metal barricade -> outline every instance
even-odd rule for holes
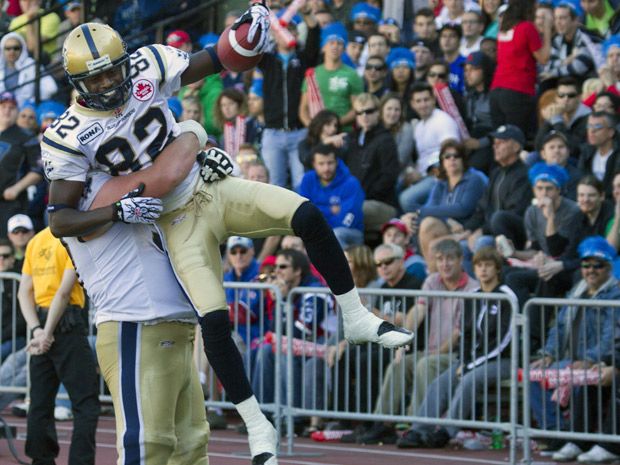
[[[408,310],[423,298],[430,305],[441,307],[442,302],[449,300],[468,308],[452,321],[446,354],[427,357],[432,333],[449,314],[438,311],[436,315],[427,316],[418,328],[412,350],[401,362],[411,364],[404,369],[394,370],[394,358],[397,351],[384,349],[375,344],[347,346],[338,363],[327,362],[336,345],[323,342],[327,330],[338,336],[341,331],[341,321],[330,328],[325,323],[314,320],[311,332],[304,341],[293,338],[295,323],[295,301],[301,297],[325,305],[329,294],[326,288],[295,288],[289,293],[286,303],[285,331],[286,395],[283,400],[283,414],[287,422],[288,437],[286,454],[293,454],[295,418],[316,416],[323,418],[413,423],[415,425],[436,425],[452,429],[471,428],[497,431],[510,437],[510,463],[516,463],[517,418],[518,405],[510,399],[517,399],[518,337],[518,307],[515,296],[501,293],[487,294],[482,293],[369,289],[360,290],[361,297],[372,305],[368,308],[393,309],[384,315],[399,325],[405,323],[398,316],[401,309]],[[477,328],[477,321],[464,322],[465,314],[476,315],[484,308],[486,312],[510,312],[506,319],[512,339],[501,364],[490,360],[464,368],[462,378],[453,373],[462,360],[472,358],[465,356],[461,342],[464,331],[471,330],[474,343],[488,348],[489,339],[498,328],[487,327]],[[436,369],[423,380],[422,385],[426,391],[416,412],[406,407],[416,398],[416,383],[410,377],[419,372],[421,360],[426,360],[426,367],[437,363]],[[449,385],[433,382],[440,373]],[[376,400],[381,396],[387,405],[384,410]],[[439,390],[445,398],[433,400],[433,395],[439,396]],[[441,411],[431,412],[430,404]],[[444,412],[451,412],[447,417],[443,417]]]
[[[527,464],[531,462],[531,437],[566,441],[595,441],[591,444],[606,442],[620,442],[618,434],[618,390],[620,382],[614,368],[619,366],[620,338],[620,302],[607,300],[533,298],[523,307],[524,319],[524,334],[531,337],[523,337],[523,417],[524,459]],[[553,364],[546,366],[531,365],[534,352],[531,341],[539,341],[538,356],[551,356]],[[590,360],[584,368],[580,366],[584,360]],[[534,415],[537,425],[531,420]]]
[[[6,346],[10,349],[4,358],[0,370],[0,410],[20,395],[27,394],[29,389],[29,373],[26,354],[23,346],[25,342],[18,336],[16,325],[19,309],[17,295],[21,274],[10,272],[0,272],[0,327],[4,327],[4,319],[9,314],[13,322],[10,341],[3,340],[0,332],[0,346],[5,347],[5,343],[10,343]],[[7,313],[6,305],[10,305],[11,309]],[[28,336],[24,333],[23,338]]]
[[[229,306],[230,317],[233,335],[244,361],[246,372],[262,410],[272,414],[279,434],[281,426],[281,385],[275,381],[282,378],[280,339],[276,334],[281,334],[282,314],[278,309],[283,305],[280,289],[276,286],[267,284],[243,282],[241,283],[225,282],[224,287],[228,292],[232,291],[233,301]],[[226,398],[225,392],[219,388],[214,371],[209,366],[207,378],[207,406],[217,408],[234,409],[234,404]],[[270,373],[267,377],[263,376],[265,372]]]

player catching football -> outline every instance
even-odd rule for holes
[[[343,311],[345,337],[352,342],[376,342],[388,348],[410,344],[413,334],[375,316],[362,305],[343,253],[332,231],[317,208],[306,199],[286,189],[226,176],[232,169],[225,153],[212,149],[196,158],[195,152],[181,149],[172,157],[158,154],[170,143],[165,153],[179,141],[173,141],[181,132],[168,108],[166,99],[184,85],[223,69],[213,47],[190,56],[176,49],[160,45],[144,46],[129,57],[118,33],[106,25],[88,23],[75,28],[66,39],[63,49],[63,62],[69,80],[81,97],[43,134],[42,153],[46,175],[51,181],[49,210],[51,231],[58,237],[85,235],[115,220],[130,223],[157,223],[163,232],[174,270],[199,315],[207,358],[246,425],[253,465],[276,465],[276,432],[261,411],[247,379],[240,354],[232,339],[222,278],[219,244],[232,234],[253,237],[294,234],[302,238],[312,262],[324,277]],[[101,190],[92,209],[86,213],[77,209],[84,188],[87,172],[99,169],[114,176]],[[260,34],[259,45],[267,40],[269,10],[262,4],[254,4],[235,24],[233,28],[249,23],[248,41],[252,42],[252,33]],[[122,195],[141,183],[147,184],[143,194]],[[197,127],[194,132],[205,141]]]

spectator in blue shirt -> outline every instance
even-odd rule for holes
[[[350,172],[344,162],[336,157],[336,149],[333,145],[319,144],[312,149],[312,163],[313,169],[305,174],[298,189],[299,194],[311,200],[322,212],[343,248],[363,244],[363,232],[364,226],[362,208],[365,196],[360,183]]]

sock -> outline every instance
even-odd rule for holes
[[[259,403],[253,394],[251,397],[235,405],[235,407],[242,418],[248,430],[257,429],[264,427],[265,422],[268,421],[260,409]]]
[[[291,222],[291,226],[295,234],[303,240],[309,258],[319,272],[325,279],[332,292],[336,295],[344,294],[354,289],[353,279],[345,255],[332,230],[317,207],[308,201],[300,205],[294,214]]]
[[[208,313],[199,319],[204,342],[204,349],[209,362],[226,391],[227,395],[235,405],[254,396],[249,381],[245,372],[242,357],[232,338],[228,310],[218,310]]]
[[[363,306],[357,289],[355,288],[346,293],[341,295],[335,295],[335,298],[339,305],[343,313],[343,317],[354,321],[368,314],[368,310]]]

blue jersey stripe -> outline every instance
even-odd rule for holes
[[[83,156],[85,155],[81,152],[65,146],[54,141],[45,136],[44,136],[42,140],[44,143],[59,150],[69,153],[73,155],[78,155]]]
[[[100,55],[93,38],[91,33],[87,25],[82,25],[81,28],[88,46],[93,57],[93,59],[97,59],[100,58]]]
[[[159,67],[161,78],[162,84],[166,80],[164,63],[162,58],[156,47],[152,45],[148,45],[147,48],[152,52],[156,59],[157,63]]]
[[[123,435],[124,459],[124,464],[139,464],[141,456],[140,449],[140,430],[141,426],[140,422],[138,404],[138,396],[136,390],[136,380],[138,376],[137,369],[137,342],[138,324],[130,322],[121,322],[120,347],[120,376],[121,394],[125,426],[125,431]]]

